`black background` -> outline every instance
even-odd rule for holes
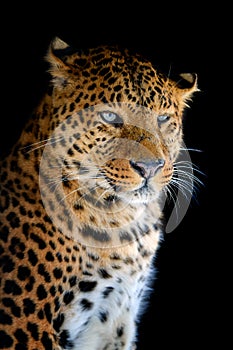
[[[78,47],[94,46],[98,44],[109,44],[115,43],[136,50],[152,60],[154,64],[166,73],[172,70],[176,72],[194,72],[198,74],[200,92],[195,95],[185,119],[184,129],[186,146],[202,150],[202,152],[189,152],[193,161],[206,176],[199,176],[204,183],[197,195],[197,200],[193,200],[184,219],[174,231],[166,235],[156,258],[157,277],[154,283],[154,291],[151,295],[149,306],[141,322],[138,349],[174,349],[211,348],[213,344],[222,344],[224,340],[220,332],[220,327],[223,322],[220,315],[219,288],[222,273],[219,265],[221,246],[217,224],[213,226],[211,222],[216,219],[213,209],[213,203],[210,199],[211,185],[210,162],[211,130],[215,109],[215,80],[213,72],[217,64],[216,52],[221,51],[222,43],[218,24],[221,17],[221,9],[209,9],[188,2],[181,6],[166,4],[162,6],[153,2],[131,3],[126,9],[126,3],[110,2],[105,5],[74,2],[60,5],[56,4],[52,9],[48,10],[48,4],[39,3],[23,6],[13,7],[1,12],[5,22],[1,31],[1,79],[2,89],[0,143],[0,149],[3,153],[16,140],[27,117],[37,102],[44,88],[48,76],[45,72],[47,66],[43,59],[49,43],[54,36],[58,36],[65,41]]]

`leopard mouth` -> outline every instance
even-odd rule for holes
[[[142,179],[142,180],[141,184],[136,187],[136,188],[129,190],[122,189],[121,185],[120,184],[116,184],[111,181],[111,179],[108,179],[108,182],[111,188],[113,193],[112,193],[105,198],[107,201],[111,202],[119,200],[121,200],[128,203],[146,203],[153,200],[157,198],[159,194],[159,191],[154,188],[150,183],[151,182],[147,179]]]
[[[114,192],[116,195],[122,192],[130,193],[132,192],[143,191],[147,189],[148,189],[148,183],[146,179],[142,179],[141,183],[137,185],[129,184],[129,187],[125,186],[125,184],[117,183],[114,181],[111,180],[113,179],[106,178],[107,181],[111,188]]]

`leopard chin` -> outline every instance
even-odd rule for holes
[[[119,193],[118,196],[121,200],[130,204],[146,204],[153,201],[157,200],[160,195],[160,191],[151,190],[146,184],[138,189],[127,193],[125,192]]]

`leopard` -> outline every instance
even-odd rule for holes
[[[49,44],[44,58],[48,67],[49,80],[43,95],[23,127],[20,137],[1,160],[1,177],[0,262],[1,268],[0,291],[0,349],[31,350],[132,350],[137,348],[140,319],[147,308],[155,273],[154,259],[160,246],[163,235],[164,217],[160,201],[161,195],[171,184],[176,172],[176,161],[181,149],[183,137],[183,116],[197,89],[197,73],[181,73],[177,80],[161,72],[148,58],[117,45],[103,45],[79,49],[55,36]]]

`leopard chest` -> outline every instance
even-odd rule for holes
[[[133,271],[132,266],[124,268],[124,270],[108,270],[104,269],[100,270],[102,274],[102,278],[96,279],[93,278],[89,279],[86,278],[79,281],[78,286],[74,288],[73,293],[74,296],[72,302],[61,308],[59,317],[64,320],[59,330],[60,344],[64,346],[64,349],[68,348],[75,349],[104,349],[109,344],[113,345],[112,340],[125,342],[123,335],[133,333],[135,323],[143,307],[143,300],[147,293],[148,288],[147,283],[152,269],[148,267],[147,271]]]

